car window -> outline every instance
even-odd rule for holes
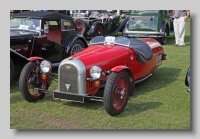
[[[40,31],[41,27],[41,20],[37,19],[33,19],[21,18],[12,18],[14,19],[10,19],[10,29],[20,29],[27,30]]]
[[[74,30],[75,29],[73,25],[70,21],[64,20],[66,21],[63,21],[62,27],[62,31],[67,30]]]

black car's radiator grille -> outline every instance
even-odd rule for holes
[[[78,93],[78,72],[76,68],[77,67],[72,66],[74,65],[67,64],[65,64],[61,66],[60,69],[60,80],[59,78],[60,84],[60,91],[63,92],[77,93],[76,94]]]

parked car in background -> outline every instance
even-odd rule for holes
[[[108,35],[112,35],[120,31],[122,32],[124,28],[127,21],[128,21],[128,17],[124,16],[122,16],[122,20],[121,22],[121,17],[119,14],[115,13],[110,13],[106,10],[87,10],[84,12],[83,12],[84,10],[80,10],[80,12],[74,13],[73,12],[72,16],[76,25],[80,32],[85,38],[90,37],[101,36]]]
[[[123,36],[130,37],[147,37],[159,39],[160,43],[163,44],[167,43],[167,38],[169,35],[174,33],[173,24],[173,20],[171,15],[170,14],[169,10],[130,10],[130,14],[128,22],[126,24],[125,28],[123,32]]]
[[[39,56],[48,59],[53,63],[55,62],[54,66],[58,65],[58,64],[62,59],[72,55],[85,48],[88,46],[84,38],[80,34],[75,25],[71,16],[69,16],[54,12],[42,12],[26,11],[28,12],[23,12],[11,15],[10,18],[10,83],[13,80],[15,71],[15,65],[21,61],[25,61],[26,62],[30,60],[35,62],[39,60],[29,59],[30,57],[35,56]],[[61,47],[55,47],[55,43],[60,45],[57,45]],[[55,57],[59,57],[56,59]]]
[[[121,36],[117,37],[107,36],[108,37],[98,36],[91,39],[89,47],[61,61],[59,65],[57,79],[58,77],[58,86],[57,90],[48,90],[48,88],[52,83],[52,79],[55,75],[52,71],[52,64],[48,61],[41,58],[36,58],[42,60],[37,62],[31,61],[25,65],[21,73],[19,81],[19,87],[22,97],[29,102],[34,102],[44,98],[45,94],[52,94],[54,99],[73,101],[83,103],[88,100],[104,101],[103,102],[107,113],[112,116],[118,115],[123,111],[126,106],[129,96],[133,96],[135,89],[135,84],[139,83],[151,77],[155,69],[159,67],[166,58],[163,47],[155,39],[149,38],[144,38],[138,39],[132,38],[128,38]],[[104,88],[104,93],[100,94],[97,93],[100,88]],[[33,57],[32,59],[37,59]]]

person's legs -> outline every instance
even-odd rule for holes
[[[180,37],[179,35],[180,40],[180,44],[178,45],[185,45],[184,41],[185,35],[186,26],[186,22],[184,21],[184,17],[180,17],[179,28]]]
[[[175,44],[179,45],[177,44],[181,43],[179,41],[179,35],[180,37],[179,30],[179,19],[177,19],[175,18],[173,22],[174,30],[175,40]]]

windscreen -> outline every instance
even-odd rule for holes
[[[122,36],[117,37],[109,36],[106,37],[102,36],[96,36],[98,37],[94,37],[90,42],[90,44],[101,44],[103,43],[105,45],[112,45],[116,44],[125,46],[129,46],[130,42],[131,41],[127,38]]]

